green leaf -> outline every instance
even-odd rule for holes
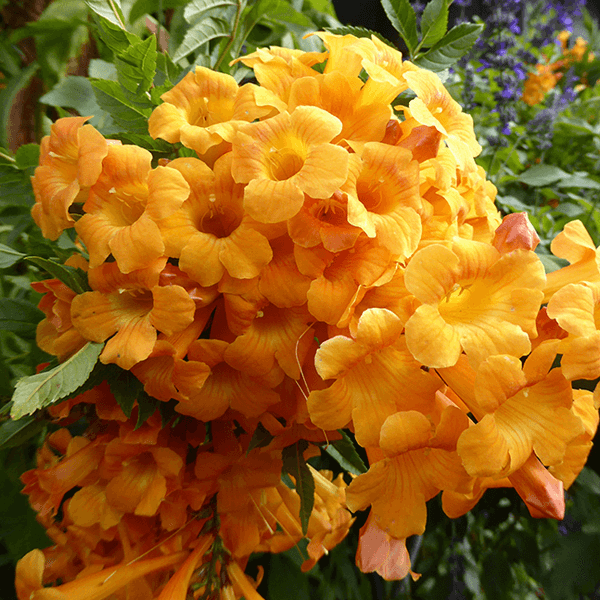
[[[156,36],[150,36],[146,40],[137,42],[128,47],[126,50],[115,57],[115,64],[117,68],[118,81],[125,92],[134,105],[138,102],[140,97],[144,97],[145,93],[149,90],[153,82],[156,70],[157,55],[156,44]]]
[[[253,449],[268,446],[275,437],[259,422],[257,427],[253,434],[248,447],[247,454]]]
[[[576,479],[576,483],[592,493],[600,496],[600,476],[593,470],[587,467],[585,467],[580,473]]]
[[[197,50],[210,40],[223,37],[230,35],[230,27],[228,23],[221,19],[216,19],[212,17],[208,17],[187,31],[182,42],[174,54],[173,59],[176,63],[181,60],[193,52]]]
[[[28,85],[39,67],[38,62],[34,62],[23,69],[16,75],[8,79],[3,80],[3,88],[0,92],[0,146],[4,147],[8,147],[8,130],[11,110],[18,93]]]
[[[28,440],[42,431],[46,424],[43,420],[39,420],[32,416],[28,416],[21,419],[15,420],[11,419],[4,422],[0,425],[0,449],[22,446]]]
[[[314,504],[314,494],[315,486],[312,474],[304,458],[303,454],[308,446],[307,440],[301,440],[283,449],[282,453],[283,467],[283,471],[293,477],[295,481],[296,490],[300,498],[300,520],[303,534],[306,535],[309,520]]]
[[[98,104],[104,110],[110,114],[115,124],[122,128],[129,133],[147,134],[148,130],[148,119],[152,110],[148,99],[148,107],[135,106],[124,94],[119,83],[113,81],[101,80],[94,80],[92,83]]]
[[[143,384],[129,371],[124,370],[114,365],[107,365],[111,370],[110,375],[106,379],[115,398],[125,415],[129,418],[132,413],[135,401],[144,393],[143,388]]]
[[[454,27],[438,42],[429,50],[425,53],[417,57],[414,61],[420,67],[434,71],[439,72],[453,65],[463,56],[469,51],[483,30],[483,24],[464,23]]]
[[[11,418],[17,419],[50,405],[68,396],[86,381],[98,359],[104,344],[88,342],[81,350],[54,368],[41,373],[20,379],[17,383],[13,397],[13,406],[11,412]]]
[[[26,257],[26,255],[17,251],[10,247],[0,243],[0,268],[6,268],[11,266],[15,264],[21,260]]]
[[[569,188],[592,189],[600,189],[600,183],[582,174],[575,173],[575,174],[569,176],[556,182],[556,186],[560,188]]]
[[[134,430],[138,429],[146,422],[148,418],[152,416],[156,410],[159,401],[152,397],[142,390],[137,396],[138,408],[138,413],[136,425]]]
[[[418,43],[418,37],[415,12],[410,4],[409,0],[382,0],[382,5],[389,19],[393,26],[405,42],[411,56]]]
[[[130,44],[140,40],[139,36],[133,34],[120,27],[120,25],[115,24],[108,20],[100,16],[96,16],[94,20],[96,25],[98,35],[108,48],[117,54],[126,50]]]
[[[32,256],[25,259],[33,263],[61,281],[77,294],[81,294],[92,289],[88,286],[87,276],[84,271],[70,266],[64,265],[49,259],[45,259],[37,256]]]
[[[518,180],[519,181],[533,187],[544,187],[552,184],[558,181],[569,177],[569,174],[557,167],[550,165],[540,164],[532,167],[519,175]]]
[[[30,168],[34,168],[38,166],[39,162],[40,147],[39,144],[32,143],[23,145],[18,149],[15,155],[16,165],[19,169],[24,170]]]
[[[425,7],[420,23],[421,37],[420,47],[431,47],[440,41],[444,36],[447,30],[448,22],[448,0],[431,0]]]
[[[267,597],[271,600],[285,600],[292,597],[296,600],[310,600],[311,596],[308,577],[300,569],[285,553],[281,554],[273,554],[270,559],[267,575]],[[291,590],[293,590],[293,594],[289,595]]]
[[[82,116],[89,116],[94,117],[88,122],[105,135],[113,134],[116,130],[111,117],[107,112],[101,109],[96,99],[93,87],[89,79],[85,77],[75,76],[69,76],[64,79],[49,92],[40,98],[40,102],[52,106],[68,108],[73,108]]]
[[[120,0],[85,0],[86,5],[97,15],[105,19],[114,25],[123,29],[125,29],[125,21],[122,10]]]
[[[11,331],[22,335],[27,334],[31,334],[35,331],[37,324],[43,317],[43,313],[29,301],[5,298],[0,298],[0,331]]]
[[[160,12],[161,6],[163,11],[169,9],[184,6],[189,0],[136,0],[133,4],[129,13],[129,22],[132,24],[144,15],[151,15]]]
[[[201,21],[203,16],[206,16],[206,13],[215,9],[222,9],[226,7],[236,7],[238,3],[234,0],[193,0],[186,5],[184,12],[184,17],[190,25],[194,25]]]
[[[11,164],[0,164],[0,210],[9,207],[21,207],[24,209],[30,210],[35,201],[30,179],[26,171],[21,170]]]
[[[345,470],[356,475],[359,475],[366,472],[367,468],[358,453],[350,437],[342,430],[337,430],[342,436],[342,440],[336,440],[325,446],[324,450],[337,461],[340,466]]]
[[[122,141],[139,146],[148,150],[151,152],[161,154],[173,154],[177,149],[170,143],[158,138],[154,139],[149,135],[123,133],[119,136]]]

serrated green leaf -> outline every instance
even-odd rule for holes
[[[124,94],[119,83],[113,81],[99,80],[94,80],[92,83],[98,104],[104,110],[109,113],[115,124],[122,128],[129,133],[147,134],[148,130],[148,119],[152,110],[149,99],[148,102],[148,107],[135,106]]]
[[[156,49],[156,36],[150,36],[146,40],[137,42],[115,57],[115,64],[117,68],[118,81],[128,97],[134,103],[149,90],[153,82],[156,71],[157,50]]]
[[[34,168],[38,165],[39,161],[40,148],[39,144],[32,143],[23,145],[18,149],[15,155],[16,166],[20,169],[23,170],[30,168]]]
[[[97,15],[105,19],[118,27],[125,29],[125,21],[122,10],[120,0],[85,0],[86,5]]]
[[[126,50],[130,44],[140,40],[139,36],[131,33],[120,27],[120,25],[115,24],[104,18],[96,15],[94,19],[98,35],[108,48],[114,52],[118,53]]]
[[[433,46],[443,38],[447,30],[448,22],[448,0],[430,0],[425,7],[420,24],[421,36],[420,47],[424,47],[428,48]]]
[[[405,42],[411,56],[418,44],[418,36],[416,22],[416,15],[414,10],[410,4],[409,0],[382,0],[382,5],[389,19],[393,26]]]
[[[228,7],[236,7],[238,3],[234,0],[193,0],[187,4],[184,10],[184,19],[193,26],[203,19],[209,11],[216,9],[222,9]]]
[[[11,331],[22,335],[31,334],[35,331],[37,324],[43,317],[43,313],[30,302],[23,300],[4,298],[0,298],[0,331]]]
[[[229,24],[222,20],[209,17],[187,31],[182,42],[174,54],[173,61],[177,62],[197,50],[208,41],[230,35],[230,28]]]
[[[300,520],[303,534],[306,535],[309,520],[314,504],[314,492],[315,488],[314,479],[303,455],[308,446],[307,440],[301,440],[283,449],[282,453],[283,467],[283,471],[294,478],[296,490],[300,499]]]
[[[10,247],[0,243],[0,268],[6,268],[11,266],[15,264],[26,257],[26,255],[17,251]]]
[[[25,259],[29,261],[46,271],[51,275],[61,281],[77,294],[81,294],[91,290],[87,281],[87,276],[84,271],[67,265],[63,265],[52,260],[34,256],[30,256]]]
[[[483,24],[464,23],[454,27],[437,43],[429,50],[425,53],[420,55],[414,59],[414,63],[423,68],[438,72],[442,71],[453,65],[470,50],[483,30]]]
[[[253,449],[268,446],[275,437],[259,422],[257,427],[253,434],[248,447],[247,454]]]
[[[2,80],[3,88],[0,92],[0,146],[8,147],[8,131],[11,109],[18,93],[28,85],[39,67],[38,62],[33,63],[19,71],[19,73],[9,79]]]
[[[28,440],[39,433],[46,425],[44,421],[36,419],[30,415],[21,419],[15,420],[11,419],[5,422],[0,425],[0,449],[15,447],[23,445]]]
[[[41,373],[20,379],[17,383],[13,397],[13,405],[10,416],[14,419],[19,419],[68,396],[84,383],[92,371],[105,344],[88,342],[81,350],[54,368]]]
[[[341,467],[347,471],[356,475],[359,475],[366,472],[367,468],[358,453],[350,437],[342,430],[337,431],[342,435],[342,439],[331,442],[323,449],[336,460]]]

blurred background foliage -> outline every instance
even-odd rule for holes
[[[92,124],[105,135],[148,148],[158,156],[166,149],[147,135],[147,118],[162,94],[198,64],[233,74],[241,82],[250,72],[242,65],[229,66],[233,58],[268,44],[319,51],[319,40],[303,35],[322,28],[368,36],[371,28],[400,47],[408,58],[419,58],[390,25],[379,2],[331,2],[327,0],[124,0],[49,0],[0,0],[0,268],[0,462],[0,567],[3,580],[12,581],[15,561],[33,548],[50,544],[21,492],[20,474],[34,465],[35,451],[52,425],[39,417],[17,426],[7,426],[10,397],[16,381],[52,359],[35,345],[35,327],[43,314],[36,308],[40,297],[30,287],[30,282],[47,277],[55,263],[67,259],[76,245],[72,229],[53,244],[44,239],[29,215],[34,200],[29,179],[38,161],[40,141],[56,118],[69,115],[93,115]],[[449,90],[471,115],[483,150],[478,160],[498,189],[498,205],[503,212],[527,211],[542,240],[538,250],[549,271],[560,265],[549,253],[550,240],[572,219],[582,219],[597,246],[600,242],[600,35],[595,18],[578,2],[512,0],[499,3],[456,0],[450,10],[451,25],[468,24],[480,36],[470,52],[457,63],[439,64],[439,72]],[[301,574],[302,547],[280,555],[256,555],[249,569],[266,568],[259,592],[270,600],[288,600],[291,589],[298,600],[439,599],[600,599],[600,459],[593,449],[588,465],[567,494],[567,515],[562,522],[534,520],[513,490],[489,490],[472,512],[454,522],[444,517],[439,499],[430,501],[427,534],[408,543],[415,571],[423,575],[418,581],[387,582],[375,575],[362,575],[353,563],[357,536],[366,515],[359,515],[349,537],[307,574]],[[534,75],[543,71],[554,76],[536,88]],[[539,93],[534,104],[524,101],[526,89]],[[561,30],[574,31],[562,44],[556,37]],[[388,7],[401,5],[408,0],[387,0]],[[418,19],[424,3],[412,2]],[[51,262],[24,260],[28,256],[38,256]],[[4,585],[2,598],[14,598]],[[335,468],[335,463],[314,466]]]

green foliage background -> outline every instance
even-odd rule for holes
[[[0,570],[6,581],[12,579],[15,562],[29,550],[50,544],[21,493],[20,474],[34,466],[35,449],[53,426],[44,419],[43,407],[73,393],[88,377],[96,375],[97,344],[90,344],[77,356],[76,365],[42,373],[40,380],[63,378],[60,393],[29,394],[27,386],[38,365],[54,361],[35,346],[35,325],[43,316],[36,306],[41,296],[29,288],[32,281],[56,276],[80,293],[87,284],[81,273],[61,265],[75,248],[73,232],[65,232],[55,244],[44,239],[29,215],[34,201],[30,180],[39,158],[39,142],[56,118],[73,114],[94,115],[90,122],[104,135],[147,148],[160,158],[186,154],[187,150],[149,137],[146,121],[162,95],[197,64],[218,69],[242,81],[252,73],[233,59],[258,47],[273,45],[320,51],[320,41],[304,34],[327,27],[335,33],[372,34],[362,28],[344,28],[328,0],[46,0],[43,11],[17,27],[4,26],[0,31],[0,209],[0,462]],[[302,574],[303,546],[280,555],[258,555],[251,560],[250,570],[265,566],[266,574],[259,591],[267,600],[288,600],[291,589],[298,600],[437,599],[441,598],[578,600],[600,598],[600,476],[586,468],[568,493],[567,516],[562,523],[533,520],[513,490],[490,490],[470,514],[453,521],[444,516],[438,499],[431,500],[426,536],[408,541],[415,571],[422,573],[420,581],[385,582],[376,575],[362,575],[353,563],[359,528],[366,516],[360,514],[348,538],[307,574]],[[596,244],[600,244],[600,124],[598,120],[600,62],[587,65],[589,86],[556,119],[551,147],[543,152],[525,126],[542,107],[519,106],[519,119],[504,147],[485,144],[486,133],[495,126],[493,72],[482,69],[476,76],[476,107],[471,111],[483,150],[478,160],[498,188],[498,205],[506,212],[526,210],[542,239],[539,251],[549,271],[560,266],[549,254],[549,242],[569,220],[579,218],[587,226]],[[408,0],[381,0],[384,7],[415,63],[439,72],[460,102],[466,74],[456,63],[469,50],[483,29],[483,23],[465,23],[448,31],[448,0],[430,0],[419,24]],[[318,466],[360,472],[360,461],[347,437],[342,444],[330,447]],[[23,126],[30,142],[15,147],[15,107],[26,95],[33,100],[35,115]],[[600,36],[592,21],[587,21],[587,38],[600,56]],[[306,465],[293,465],[295,453],[289,450],[287,471],[301,479]],[[0,9],[27,8],[28,1],[0,0]],[[114,386],[127,391],[133,382],[121,378]],[[10,410],[18,420],[8,420]]]

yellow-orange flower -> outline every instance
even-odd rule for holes
[[[566,377],[571,380],[578,379],[588,379],[593,380],[600,376],[600,296],[600,282],[589,283],[584,282],[580,284],[568,284],[557,291],[551,298],[547,308],[547,313],[550,318],[555,319],[558,323],[569,335],[561,341],[558,351],[562,355],[561,366]]]
[[[231,142],[239,123],[249,122],[267,115],[274,110],[271,106],[258,106],[254,95],[265,91],[252,84],[246,84],[240,88],[232,76],[197,66],[194,72],[190,72],[175,86],[160,97],[164,102],[155,109],[149,119],[149,132],[152,137],[164,139],[172,143],[180,142],[185,146],[194,150],[201,155],[222,142]]]
[[[151,168],[152,154],[136,146],[110,146],[108,154],[103,163],[103,169],[97,182],[90,191],[90,195],[84,206],[85,215],[77,222],[76,228],[90,255],[90,267],[94,268],[102,264],[112,252],[121,272],[127,273],[144,268],[163,255],[165,247],[156,221],[173,213],[182,205],[189,195],[189,185],[177,170],[164,167]]]
[[[58,238],[63,230],[74,225],[74,219],[69,213],[70,206],[75,202],[82,203],[87,199],[88,190],[97,180],[102,168],[102,162],[108,151],[107,141],[93,126],[83,124],[91,117],[68,117],[58,120],[51,128],[51,135],[43,138],[41,143],[40,166],[36,168],[32,181],[36,202],[32,210],[32,216],[45,237],[54,240]]]
[[[317,371],[323,380],[336,379],[329,388],[312,391],[308,398],[308,407],[312,422],[317,426],[327,430],[346,427],[352,419],[358,443],[365,447],[378,446],[380,430],[385,420],[399,410],[431,410],[436,390],[440,387],[433,377],[423,371],[407,350],[404,338],[401,334],[403,322],[389,310],[373,308],[365,311],[359,320],[355,339],[342,336],[336,336],[322,343],[316,353],[315,362]]]
[[[157,339],[157,330],[167,334],[181,331],[193,321],[196,306],[185,289],[178,285],[162,286],[157,285],[149,290],[133,285],[128,290],[125,286],[110,293],[95,292],[87,292],[74,298],[72,303],[71,314],[73,325],[85,339],[102,343],[109,338],[100,356],[101,361],[105,363],[115,363],[125,369],[129,369],[136,364],[150,356]]]
[[[443,489],[469,490],[472,483],[456,453],[456,441],[461,433],[468,425],[468,417],[457,407],[449,406],[442,411],[437,427],[421,412],[411,410],[394,413],[387,418],[382,426],[379,445],[385,457],[371,465],[369,471],[353,480],[347,491],[347,505],[353,511],[372,506],[374,524],[394,538],[401,539],[424,532],[426,520],[426,502]]]
[[[243,212],[243,186],[234,182],[231,176],[231,153],[216,160],[214,172],[201,161],[193,158],[180,158],[169,163],[168,169],[174,169],[182,175],[191,188],[191,194],[178,211],[158,222],[168,255],[179,259],[179,268],[206,288],[218,283],[226,271],[234,278],[249,279],[258,276],[262,268],[268,264],[273,254],[267,238],[261,231],[268,234],[268,228],[261,224],[256,224]]]
[[[483,243],[457,239],[450,249],[436,243],[417,251],[405,270],[405,287],[422,303],[406,324],[407,345],[417,360],[430,367],[447,367],[455,364],[463,350],[475,365],[491,355],[505,353],[520,357],[531,350],[530,337],[536,337],[535,320],[542,300],[545,275],[543,265],[532,251],[518,250],[501,256],[494,247]]]
[[[349,180],[341,189],[348,193],[348,222],[364,231],[368,237],[375,238],[402,261],[412,255],[417,248],[421,235],[421,222],[418,212],[422,205],[419,193],[419,167],[409,150],[368,141],[360,155],[360,159],[356,154],[351,156]]]
[[[421,69],[419,70],[406,72],[404,76],[410,88],[416,93],[417,97],[409,102],[409,114],[417,121],[423,125],[431,126],[440,132],[457,161],[459,166],[463,170],[475,170],[475,164],[473,158],[481,152],[481,148],[474,135],[472,117],[462,112],[460,105],[454,101],[435,73]]]
[[[301,208],[306,194],[314,198],[329,198],[346,179],[348,168],[348,154],[346,150],[329,142],[342,130],[341,121],[324,110],[313,106],[299,106],[290,114],[286,112],[265,121],[248,125],[239,130],[233,142],[233,154],[232,173],[236,183],[247,183],[244,193],[244,208],[251,217],[263,223],[273,223],[286,220],[294,216]]]
[[[477,424],[464,431],[458,442],[458,452],[468,472],[474,476],[502,477],[510,475],[524,465],[533,450],[545,465],[556,465],[562,461],[568,443],[581,433],[583,428],[580,420],[572,411],[573,397],[571,387],[559,369],[554,369],[546,376],[531,377],[525,373],[535,373],[535,368],[527,363],[524,371],[518,358],[506,355],[490,356],[480,365],[475,381],[474,390],[471,394],[462,392],[461,397],[478,420]],[[535,361],[536,357],[532,355],[528,362]]]

